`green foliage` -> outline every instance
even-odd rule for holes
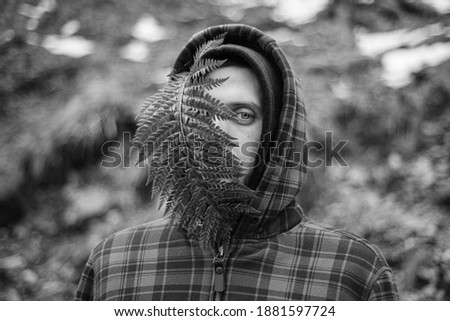
[[[171,74],[168,84],[159,92],[146,101],[140,111],[137,130],[132,144],[139,150],[138,163],[145,162],[148,167],[148,175],[147,184],[153,183],[153,195],[159,194],[159,207],[166,206],[164,215],[170,215],[171,221],[185,229],[188,235],[199,237],[204,248],[210,245],[218,246],[229,242],[233,230],[242,214],[256,211],[249,206],[253,198],[253,191],[241,183],[243,175],[238,158],[232,153],[231,148],[236,146],[232,137],[215,124],[214,120],[233,120],[236,116],[228,107],[210,95],[208,91],[221,85],[228,78],[218,79],[207,78],[207,74],[223,65],[226,61],[202,58],[208,51],[221,45],[224,37],[219,37],[202,45],[196,52],[193,63],[189,71],[177,74]]]

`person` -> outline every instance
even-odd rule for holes
[[[220,86],[210,90],[210,94],[231,108],[237,115],[237,120],[216,121],[217,125],[239,141],[240,146],[257,141],[259,146],[233,151],[243,162],[247,174],[245,184],[255,192],[254,206],[260,213],[243,214],[233,232],[231,241],[227,247],[202,249],[197,239],[187,237],[183,229],[173,225],[166,217],[118,232],[107,238],[93,249],[82,274],[76,295],[76,300],[385,300],[398,300],[398,294],[391,270],[379,249],[365,240],[350,233],[320,226],[306,217],[297,203],[296,197],[305,178],[307,166],[303,160],[302,149],[305,143],[305,112],[300,89],[285,55],[274,39],[254,27],[240,24],[209,27],[193,36],[181,51],[173,67],[174,74],[187,71],[200,44],[224,34],[224,43],[207,54],[212,58],[228,59],[226,64],[210,73],[209,78],[229,78]],[[281,153],[277,146],[284,145]]]

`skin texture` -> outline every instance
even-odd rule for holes
[[[222,85],[211,90],[210,93],[213,97],[218,99],[236,113],[238,114],[238,121],[222,121],[216,120],[215,123],[223,130],[236,139],[240,147],[233,147],[233,153],[241,160],[241,164],[247,177],[250,174],[254,164],[254,158],[247,156],[252,153],[256,153],[259,145],[262,128],[263,119],[262,108],[262,95],[260,85],[256,76],[253,71],[249,68],[238,66],[228,66],[217,69],[209,74],[209,78],[223,78],[230,77]]]

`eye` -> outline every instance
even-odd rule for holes
[[[244,125],[248,125],[254,122],[256,118],[256,116],[255,112],[248,108],[240,108],[234,111],[237,115],[237,122],[240,124]]]
[[[252,116],[250,114],[245,112],[241,112],[240,115],[241,118],[244,119],[248,119]]]

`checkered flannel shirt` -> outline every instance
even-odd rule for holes
[[[234,240],[225,259],[225,289],[222,300],[398,300],[398,295],[391,271],[379,250],[365,241],[350,234],[324,228],[305,220],[291,230],[271,238]],[[83,272],[76,296],[77,300],[211,300],[214,296],[214,276],[213,253],[202,253],[196,240],[186,239],[183,233],[171,226],[167,220],[163,219],[135,228],[123,231],[109,238],[94,249]]]

